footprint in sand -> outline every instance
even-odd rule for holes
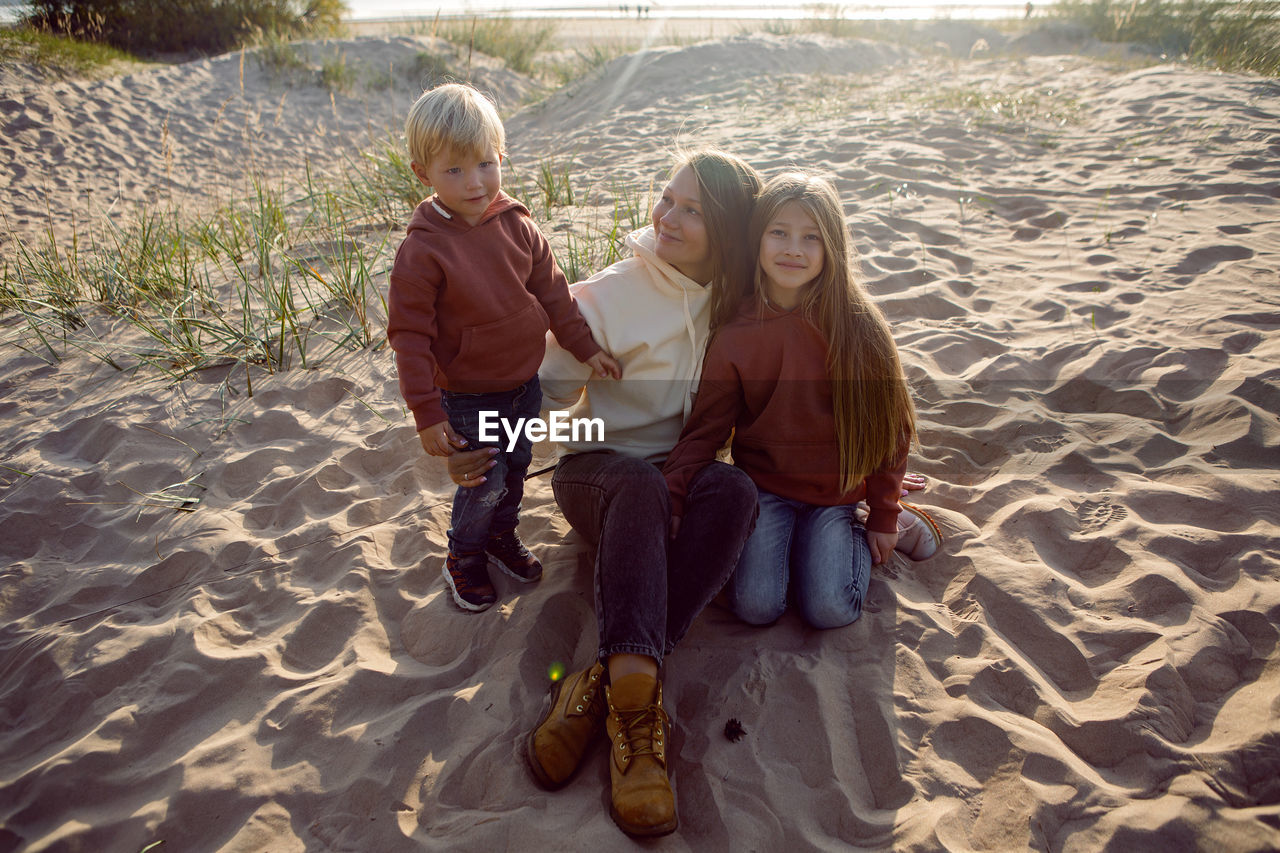
[[[1111,497],[1104,496],[1101,500],[1086,500],[1078,506],[1076,514],[1080,525],[1080,533],[1091,533],[1101,529],[1111,522],[1121,520],[1127,517],[1128,513],[1126,508],[1115,503]]]
[[[1051,453],[1068,443],[1067,439],[1062,436],[1039,436],[1028,439],[1024,444],[1025,449],[1033,453]]]
[[[1182,276],[1193,276],[1202,274],[1225,262],[1250,259],[1255,255],[1253,250],[1243,246],[1223,245],[1193,250],[1178,264],[1170,269],[1171,273]]]

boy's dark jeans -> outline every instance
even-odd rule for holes
[[[720,590],[734,571],[743,545],[754,526],[758,505],[756,487],[744,472],[722,462],[711,462],[690,483],[685,514],[676,540],[669,540],[669,491],[659,468],[639,458],[608,452],[570,454],[560,460],[552,479],[553,492],[565,519],[596,547],[595,594],[601,661],[613,654],[627,653],[651,656],[660,663],[686,633],[696,617]]]
[[[504,419],[513,429],[519,420],[539,417],[542,396],[538,377],[534,377],[511,391],[472,394],[442,391],[442,406],[453,429],[467,440],[469,450],[497,446],[500,452],[493,457],[497,464],[485,474],[487,482],[475,487],[458,487],[455,494],[448,537],[450,551],[455,554],[483,553],[488,538],[515,529],[518,522],[525,475],[532,460],[532,444],[525,436],[523,428],[512,450],[507,452],[509,438],[497,418]],[[497,441],[482,442],[479,438],[480,412],[497,413],[488,417],[491,433],[497,435]]]

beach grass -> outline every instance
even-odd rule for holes
[[[1170,58],[1190,60],[1226,71],[1249,71],[1270,76],[1280,76],[1280,0],[1070,0],[1061,0],[1050,8],[1054,16],[1083,25],[1093,35],[1103,42],[1129,42],[1149,47]]]
[[[215,366],[243,367],[252,394],[252,372],[314,367],[341,353],[384,345],[385,281],[404,224],[425,192],[409,170],[402,139],[387,138],[348,158],[341,177],[321,179],[308,168],[300,185],[288,186],[253,177],[241,198],[200,215],[183,212],[176,206],[155,205],[127,214],[102,215],[91,224],[57,232],[51,227],[35,239],[8,231],[0,241],[11,248],[0,268],[0,319],[7,319],[2,340],[56,364],[71,354],[85,354],[119,371],[150,368],[176,381]],[[507,188],[543,218],[565,221],[593,217],[585,227],[568,228],[553,239],[558,259],[572,282],[618,259],[624,234],[642,223],[644,202],[635,194],[605,192],[582,182],[572,157],[536,162],[525,177],[517,172]]]
[[[142,62],[140,58],[122,50],[92,41],[57,34],[26,26],[0,27],[0,63],[22,62],[42,67],[60,75],[92,76],[109,72],[122,65],[131,65]]]
[[[444,20],[433,24],[433,34],[468,50],[468,67],[473,53],[478,52],[503,60],[511,70],[526,74],[534,73],[536,59],[553,45],[557,30],[556,24],[550,20],[516,19],[507,15],[488,15]]]

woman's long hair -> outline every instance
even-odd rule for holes
[[[707,230],[711,267],[710,329],[714,331],[732,319],[745,296],[750,294],[750,278],[753,259],[744,250],[753,203],[763,184],[759,173],[743,160],[718,149],[703,148],[677,153],[671,177],[687,165],[693,172],[698,182],[703,217]]]
[[[834,186],[821,176],[792,171],[771,179],[757,197],[750,223],[748,246],[756,247],[754,289],[761,300],[765,300],[764,277],[758,261],[759,247],[766,228],[788,202],[797,202],[817,224],[825,253],[822,271],[805,289],[799,310],[822,332],[828,346],[827,371],[831,382],[837,439],[840,450],[840,483],[845,494],[856,489],[869,474],[902,455],[915,433],[915,410],[887,320],[859,282],[854,270],[850,236],[844,221],[842,205]]]

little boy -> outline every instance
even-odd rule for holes
[[[538,417],[542,398],[537,376],[549,328],[562,347],[603,375],[621,376],[617,363],[596,344],[542,235],[525,207],[501,191],[501,160],[505,152],[505,131],[493,103],[470,86],[449,83],[425,92],[411,107],[405,126],[414,174],[435,193],[416,208],[390,273],[388,337],[396,355],[401,391],[413,414],[423,448],[432,456],[448,456],[458,449],[479,447],[479,415],[485,412],[490,423]],[[459,487],[454,497],[444,577],[458,606],[471,611],[485,610],[497,599],[486,568],[490,556],[505,573],[524,583],[539,580],[541,563],[527,551],[516,533],[524,477],[532,458],[532,442],[522,434],[510,453],[502,441],[493,466],[476,487]]]

